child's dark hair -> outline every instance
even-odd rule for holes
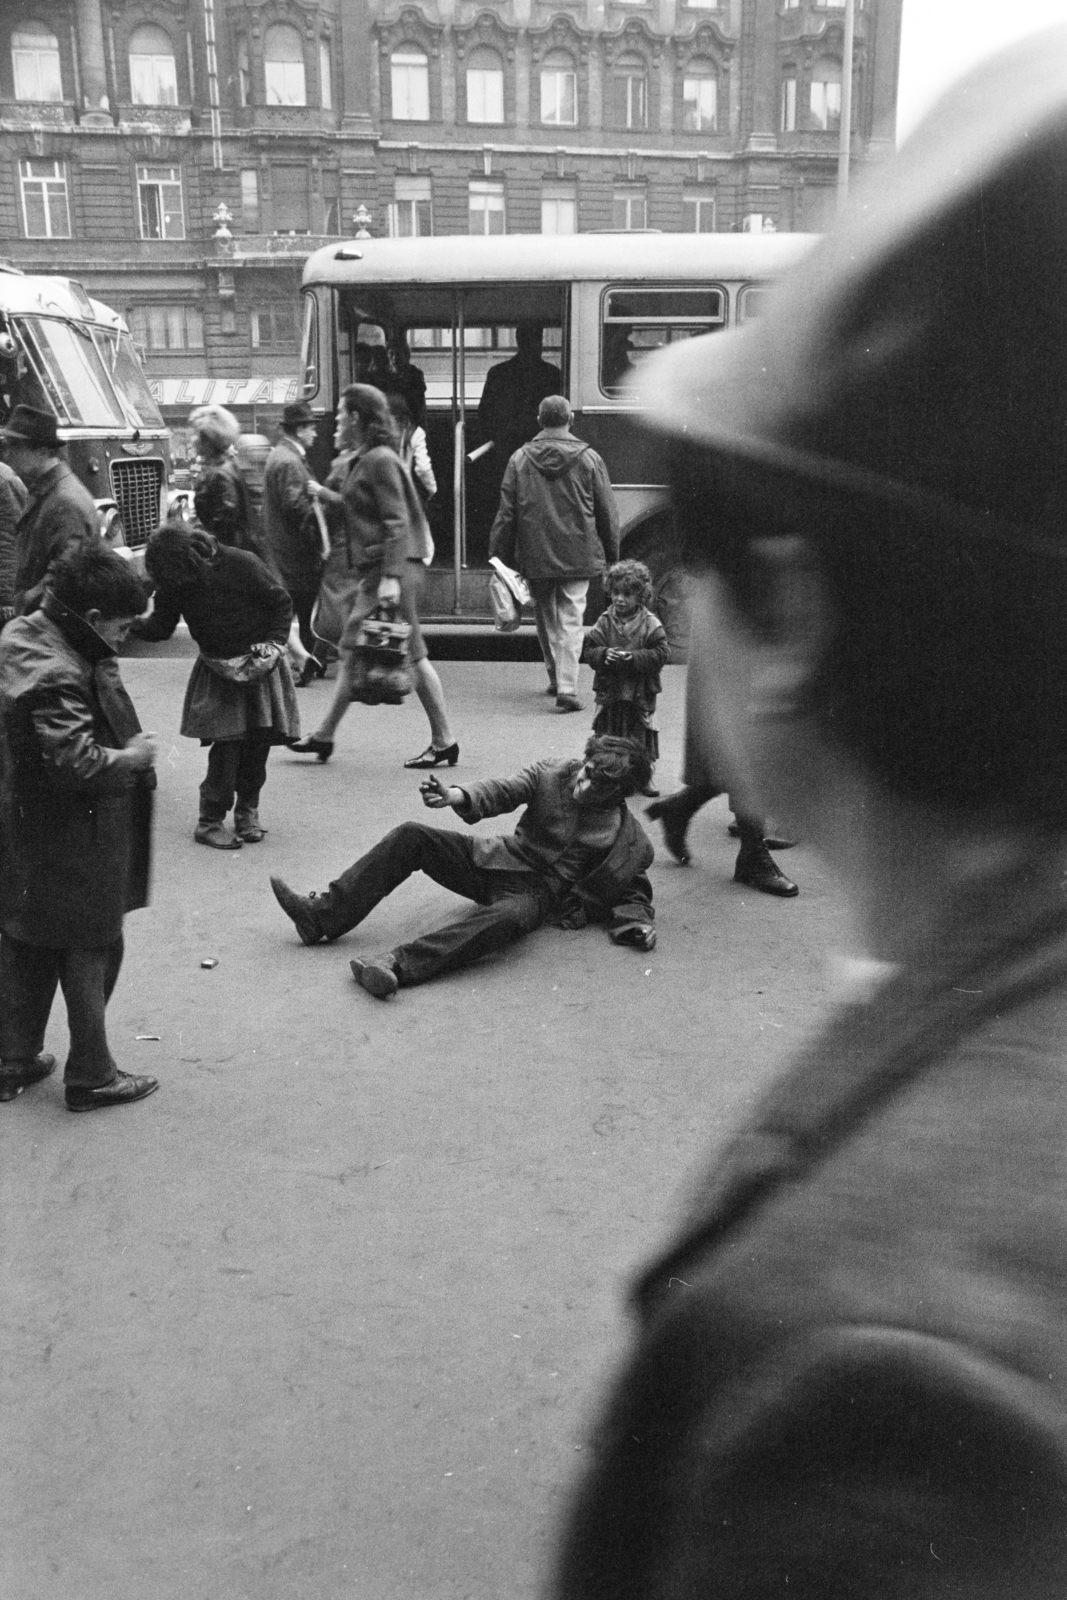
[[[643,606],[649,606],[653,595],[651,575],[650,571],[644,563],[633,559],[623,559],[613,564],[606,573],[605,582],[608,593],[613,594],[619,589],[637,594]]]
[[[609,735],[595,735],[587,741],[584,753],[586,761],[605,787],[614,788],[624,797],[640,792],[650,784],[652,773],[652,762],[643,744],[633,738]]]
[[[97,536],[70,543],[50,569],[47,584],[55,598],[74,612],[83,615],[92,610],[98,611],[103,619],[139,616],[147,606],[147,589],[130,563],[112,550]]]

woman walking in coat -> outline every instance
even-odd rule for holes
[[[397,454],[397,431],[384,394],[368,385],[353,384],[343,392],[335,437],[336,448],[353,453],[340,491],[344,514],[344,536],[333,543],[323,580],[323,593],[351,595],[348,612],[339,641],[341,663],[334,700],[316,732],[292,746],[298,754],[315,754],[322,763],[332,755],[335,731],[351,703],[354,678],[353,648],[362,622],[379,604],[392,605],[410,626],[409,652],[415,691],[429,719],[431,742],[425,751],[403,764],[410,768],[428,768],[457,762],[460,748],[451,734],[441,681],[428,659],[417,610],[428,551],[432,550],[427,522],[412,480]]]
[[[150,641],[169,638],[183,616],[200,651],[187,687],[180,732],[209,746],[208,770],[200,789],[200,814],[193,838],[211,848],[231,850],[263,840],[265,833],[257,811],[271,745],[289,742],[300,730],[293,683],[285,652],[293,609],[289,596],[257,556],[223,546],[211,536],[175,518],[153,533],[146,550],[146,568],[156,587],[152,614],[134,625],[133,635]],[[233,834],[223,826],[231,806],[235,809]]]
[[[57,984],[66,1002],[70,1041],[64,1077],[67,1107],[77,1112],[130,1103],[158,1088],[156,1079],[120,1072],[108,1046],[104,1014],[123,960],[123,914],[147,903],[152,795],[156,749],[153,735],[143,733],[119,673],[115,649],[146,601],[143,587],[127,563],[99,542],[78,541],[56,559],[41,608],[8,623],[0,640],[0,958],[0,1101],[9,1101],[53,1071],[56,1059],[41,1052]]]

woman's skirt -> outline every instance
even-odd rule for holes
[[[658,733],[652,725],[648,714],[641,711],[632,701],[618,700],[598,704],[592,727],[593,734],[633,738],[641,744],[653,763],[659,759]]]
[[[300,736],[299,711],[291,672],[287,660],[282,656],[269,673],[251,684],[240,684],[218,676],[198,657],[192,670],[185,694],[180,731],[182,735],[208,743],[219,741],[238,741],[259,730],[270,730],[272,743],[285,743]]]

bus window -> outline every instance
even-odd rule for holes
[[[92,331],[97,348],[120,398],[126,407],[133,425],[141,428],[162,429],[166,425],[152,396],[129,334],[112,328],[95,325]]]
[[[306,294],[304,298],[304,313],[301,345],[302,395],[306,401],[318,394],[319,380],[318,305],[314,294]]]
[[[603,300],[600,375],[600,387],[606,395],[620,395],[626,390],[628,399],[638,399],[630,381],[648,354],[670,343],[714,331],[726,325],[726,293],[721,287],[641,287],[608,289]]]
[[[763,286],[748,285],[739,292],[737,303],[737,322],[741,323],[762,315],[765,308],[767,289]]]
[[[27,346],[40,368],[40,374],[56,398],[60,415],[73,423],[92,427],[125,428],[128,423],[113,392],[89,330],[51,319],[30,318],[22,326]]]

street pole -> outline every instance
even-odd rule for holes
[[[837,182],[837,209],[841,210],[847,201],[849,178],[854,39],[854,10],[855,0],[845,0],[844,35],[842,69],[838,167]]]

